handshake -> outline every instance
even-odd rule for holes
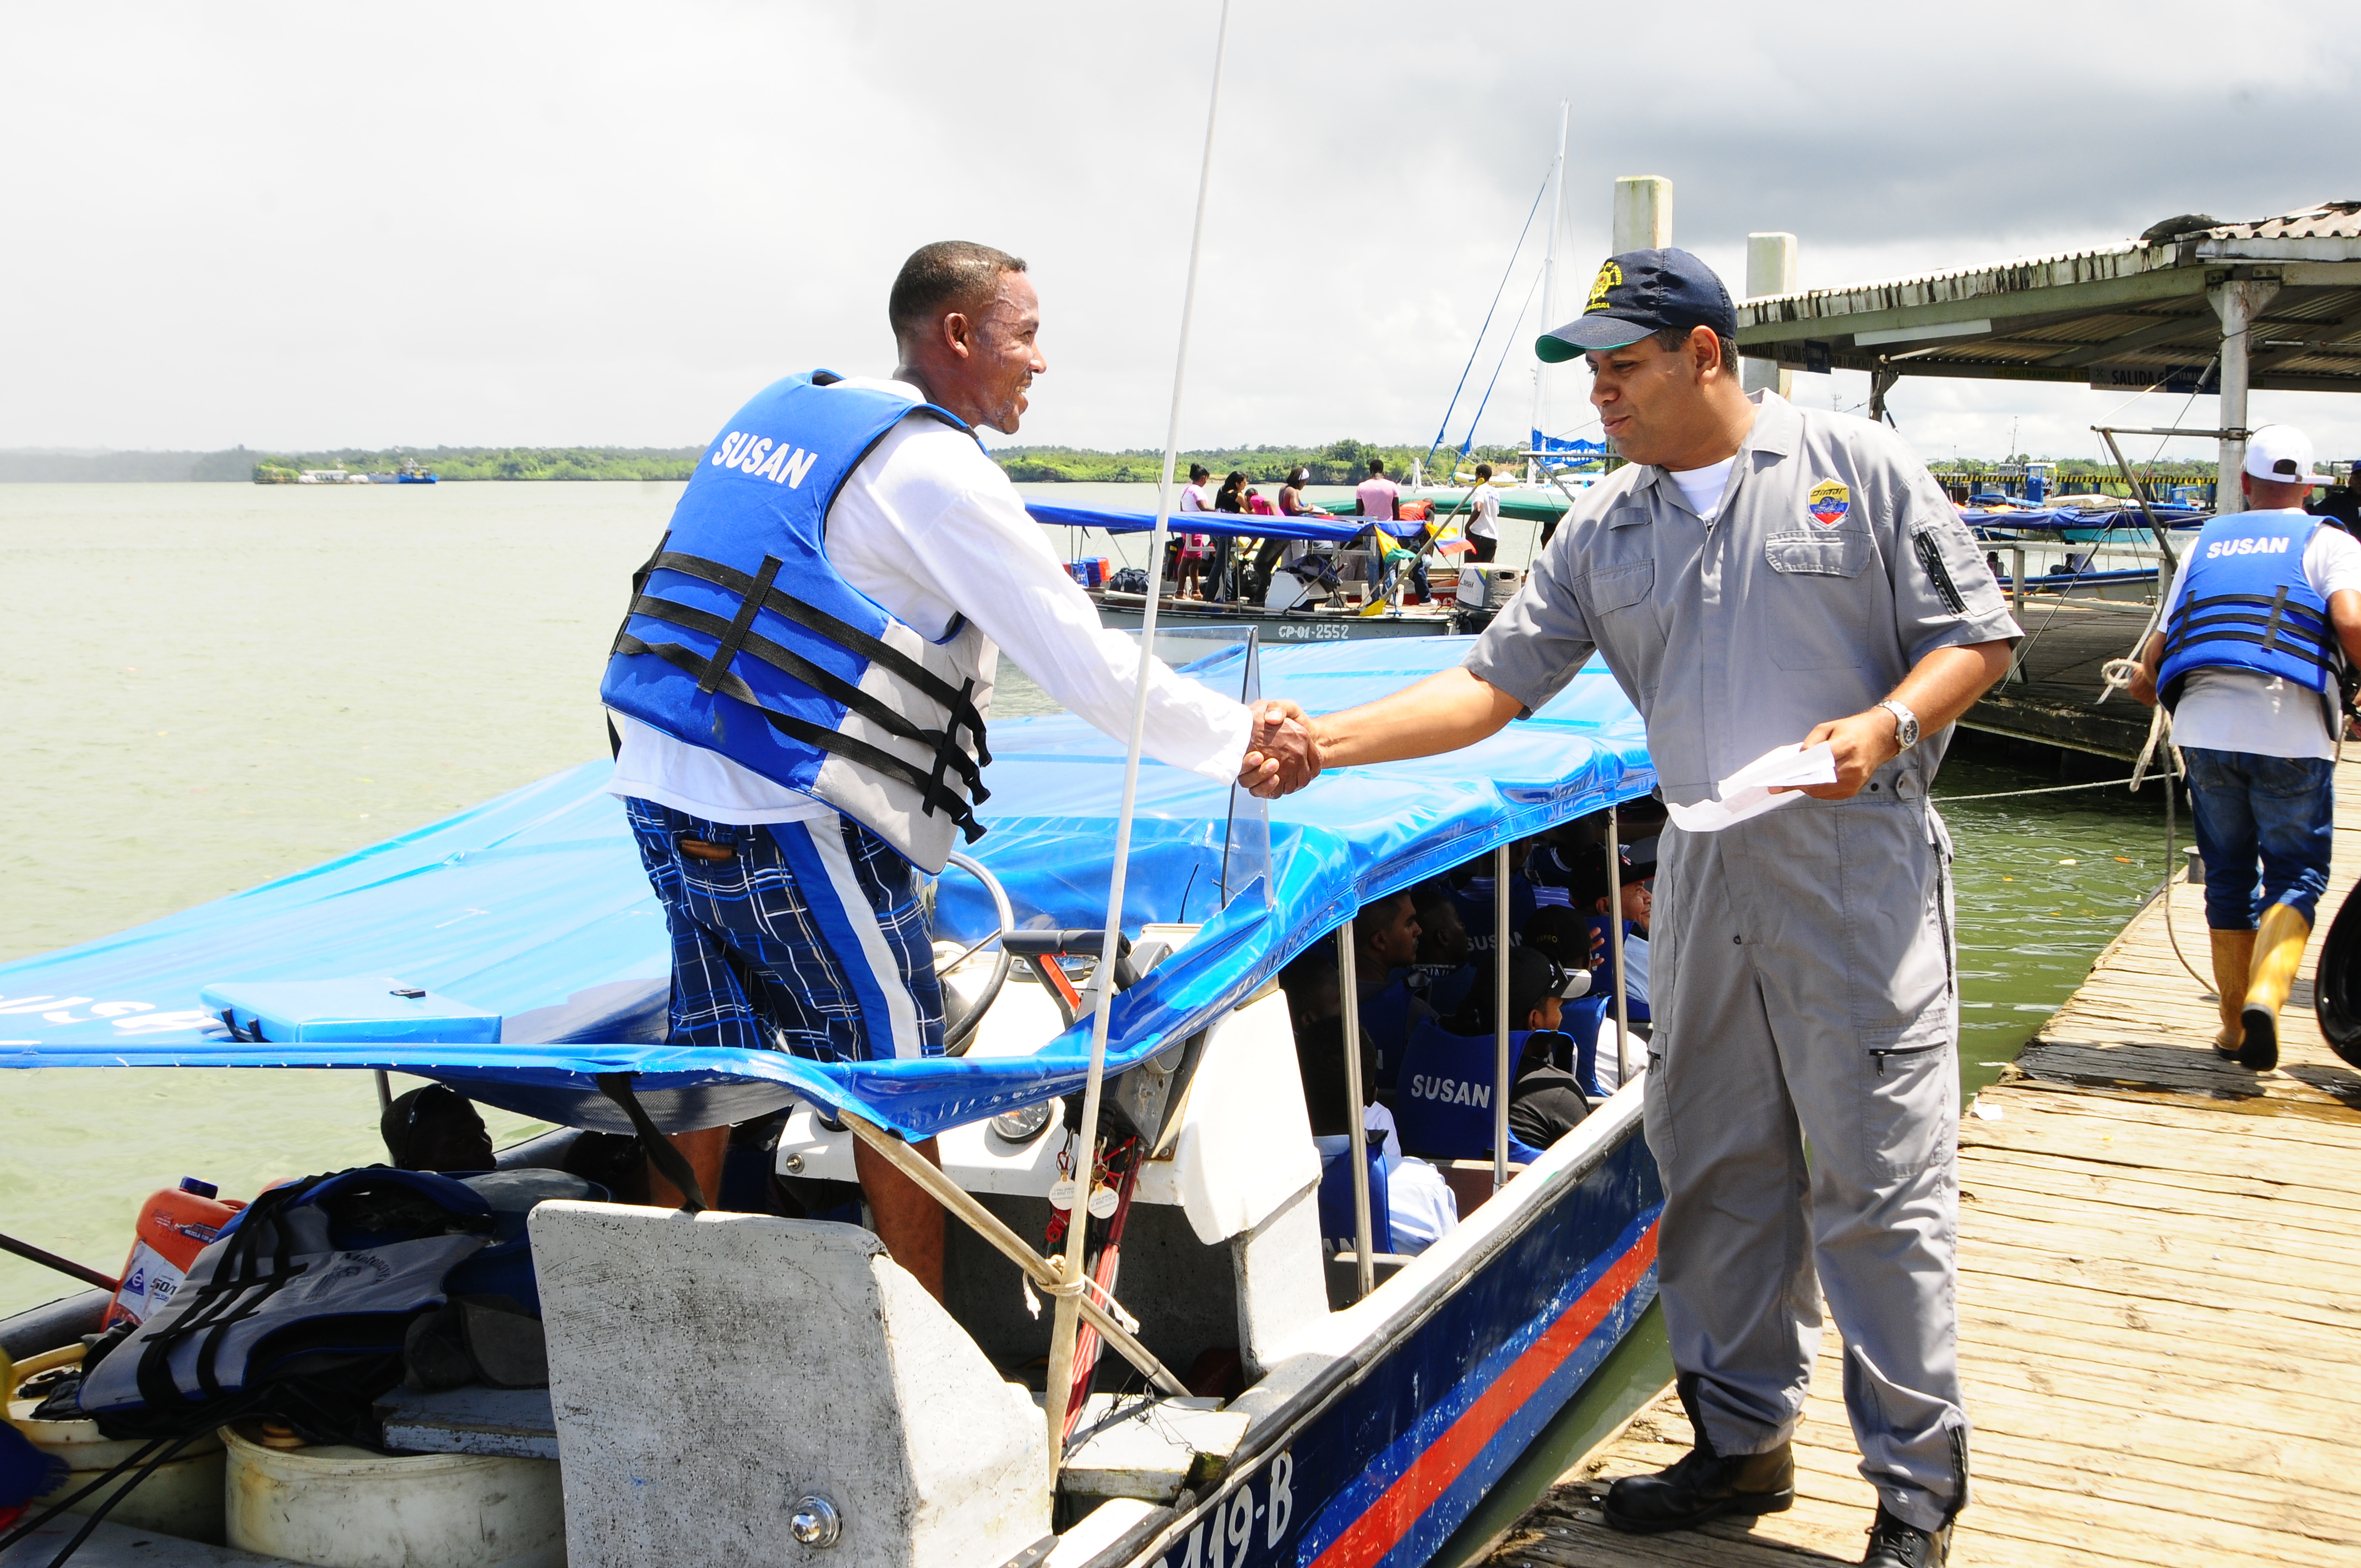
[[[1323,764],[1315,724],[1293,701],[1266,700],[1252,705],[1253,726],[1236,782],[1260,798],[1276,798],[1301,789],[1321,773]]]

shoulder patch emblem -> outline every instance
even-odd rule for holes
[[[1822,527],[1835,527],[1850,511],[1850,492],[1847,485],[1833,479],[1824,479],[1816,484],[1808,492],[1807,508],[1810,517]]]
[[[1607,306],[1609,291],[1622,283],[1623,278],[1619,266],[1610,259],[1603,265],[1596,278],[1586,304],[1586,313],[1601,310]]]

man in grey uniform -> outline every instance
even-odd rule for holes
[[[1645,1532],[1787,1508],[1794,1494],[1789,1443],[1810,1381],[1824,1289],[1845,1340],[1845,1399],[1880,1503],[1866,1563],[1922,1568],[1945,1559],[1950,1522],[1966,1500],[1966,1431],[1955,1354],[1957,1031],[1948,837],[1927,797],[1952,723],[2004,670],[2016,627],[1968,531],[1922,464],[1882,426],[1740,391],[1733,306],[1716,276],[1685,251],[1628,252],[1605,264],[1584,316],[1539,341],[1543,359],[1588,356],[1595,404],[1630,465],[1579,498],[1520,592],[1458,668],[1312,726],[1322,764],[1347,765],[1448,751],[1481,739],[1547,702],[1596,650],[1644,717],[1664,797],[1685,806],[1714,798],[1717,783],[1780,744],[1828,742],[1838,778],[1768,813],[1708,834],[1667,828],[1659,846],[1645,1129],[1667,1193],[1659,1251],[1662,1299],[1697,1449],[1666,1473],[1617,1481],[1605,1504],[1610,1523]]]

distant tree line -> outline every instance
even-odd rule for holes
[[[289,482],[302,470],[341,468],[353,473],[391,473],[412,462],[445,480],[686,480],[702,454],[703,448],[527,447],[437,447],[433,448],[356,449],[266,455],[253,461],[251,477],[258,482]]]

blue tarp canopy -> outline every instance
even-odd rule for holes
[[[620,1125],[588,1091],[592,1074],[633,1072],[642,1097],[674,1095],[668,1125],[715,1124],[760,1094],[853,1109],[913,1138],[1077,1089],[1087,1071],[1088,1019],[1027,1056],[822,1064],[777,1052],[676,1049],[662,1043],[668,967],[664,924],[601,762],[585,764],[345,858],[81,947],[0,966],[0,1067],[314,1066],[392,1069],[448,1080],[484,1102],[584,1125]],[[1429,760],[1330,772],[1271,809],[1272,901],[1251,891],[1216,907],[1232,790],[1152,761],[1143,767],[1124,923],[1203,921],[1197,938],[1115,1002],[1108,1068],[1115,1072],[1202,1028],[1372,897],[1409,886],[1501,845],[1654,787],[1641,719],[1596,661],[1536,716],[1466,751]],[[1063,928],[1104,924],[1123,748],[1070,716],[994,723],[986,837],[972,850],[1006,885],[1023,926]],[[203,987],[351,978],[380,979],[501,1017],[498,1044],[281,1044],[236,1040],[199,1003]],[[1416,637],[1275,648],[1263,654],[1262,690],[1326,712],[1372,698],[1459,661],[1468,639]],[[952,872],[939,883],[937,936],[972,940],[994,922],[974,880]],[[1235,691],[1235,651],[1191,667]]]
[[[2146,517],[2136,505],[2118,509],[2080,509],[2068,507],[1997,510],[1971,507],[1959,509],[1960,518],[1973,529],[2048,532],[2065,530],[2120,530],[2145,534],[2148,531]],[[2157,519],[2169,529],[2198,527],[2213,514],[2207,510],[2178,504],[2156,503],[2153,508]]]
[[[1168,525],[1172,533],[1191,532],[1230,537],[1299,538],[1342,545],[1350,541],[1361,527],[1359,521],[1313,516],[1292,517],[1194,511],[1173,514]],[[1154,514],[1049,503],[1027,499],[1027,510],[1039,522],[1049,525],[1095,528],[1113,533],[1151,532],[1155,523]]]

